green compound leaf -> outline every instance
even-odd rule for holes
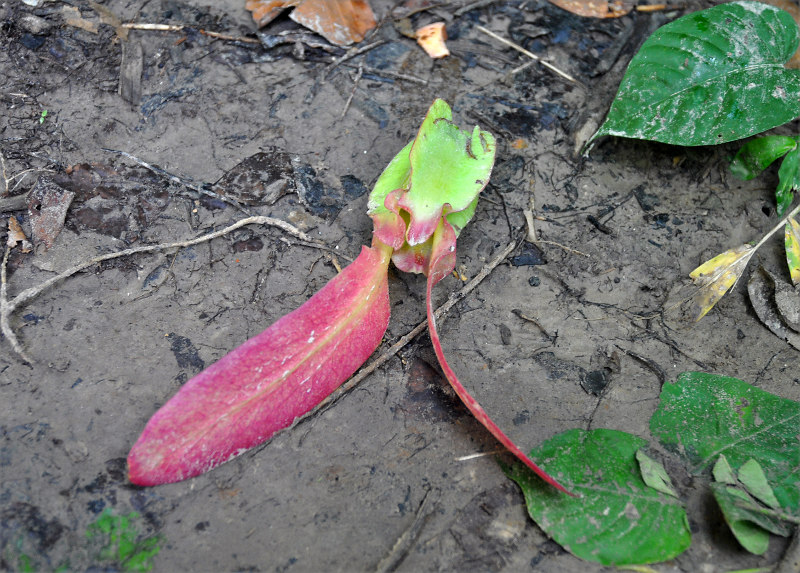
[[[738,178],[744,180],[750,180],[754,178],[776,160],[797,147],[797,142],[793,137],[778,135],[774,135],[756,138],[745,143],[735,156],[730,166],[731,173]]]
[[[660,28],[649,37],[630,63],[605,122],[587,143],[586,150],[599,136],[610,135],[651,140],[686,146],[717,144],[747,137],[785,123],[800,115],[800,71],[787,69],[784,65],[796,50],[800,38],[797,26],[787,12],[761,3],[744,1],[725,4],[684,16]]]
[[[800,403],[778,397],[734,378],[696,372],[688,372],[680,375],[675,383],[668,383],[663,386],[660,405],[650,421],[651,432],[665,447],[676,452],[689,462],[690,470],[696,474],[703,472],[723,454],[733,468],[739,468],[752,458],[760,464],[779,504],[786,510],[796,512],[800,506]]]
[[[506,474],[520,486],[524,494],[529,514],[544,531],[571,553],[585,560],[616,566],[652,563],[672,559],[690,546],[690,532],[685,511],[676,499],[649,488],[642,479],[635,453],[647,443],[644,439],[620,431],[603,429],[588,431],[573,429],[553,437],[531,452],[531,457],[540,462],[543,469],[581,497],[574,498],[562,495],[546,485],[529,470],[519,463],[503,467]]]

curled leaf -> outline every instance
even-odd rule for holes
[[[745,244],[720,254],[702,264],[689,274],[698,289],[692,298],[693,305],[692,314],[696,320],[702,318],[730,288],[734,286],[741,276],[755,250],[750,244]]]

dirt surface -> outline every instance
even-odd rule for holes
[[[625,140],[604,140],[586,161],[575,156],[576,140],[601,121],[629,59],[652,30],[681,13],[632,14],[617,20],[585,20],[540,1],[490,1],[460,13],[458,1],[412,16],[414,26],[445,19],[452,57],[431,61],[388,15],[394,2],[372,0],[382,28],[364,43],[385,42],[333,68],[329,63],[346,52],[316,48],[311,35],[287,21],[274,24],[296,35],[274,48],[183,32],[131,31],[123,42],[89,2],[0,3],[0,144],[7,176],[34,168],[2,201],[2,241],[12,214],[31,232],[26,196],[38,184],[75,193],[59,235],[29,254],[14,248],[7,263],[9,297],[99,253],[197,237],[246,216],[219,196],[240,201],[250,212],[287,220],[329,248],[309,247],[275,226],[251,226],[198,246],[116,259],[75,274],[14,311],[10,322],[32,364],[26,364],[0,339],[0,532],[2,569],[114,570],[124,564],[99,559],[85,532],[105,511],[132,516],[131,529],[161,547],[153,562],[157,571],[596,571],[605,569],[578,560],[553,542],[527,517],[519,489],[505,478],[493,454],[498,445],[447,390],[424,333],[327,410],[204,476],[154,489],[133,487],[126,479],[125,457],[150,416],[191,376],[305,301],[329,279],[371,240],[365,193],[394,154],[411,139],[435,96],[450,102],[460,126],[479,125],[498,136],[498,160],[475,219],[459,238],[457,269],[467,281],[508,244],[525,236],[523,210],[534,207],[538,238],[564,245],[523,243],[439,323],[453,366],[486,409],[524,450],[569,428],[615,428],[649,438],[647,423],[657,405],[661,384],[690,369],[735,376],[782,397],[800,400],[800,355],[758,322],[741,284],[696,326],[659,313],[682,293],[689,271],[715,254],[760,236],[774,225],[774,172],[749,184],[731,179],[725,166],[734,147],[685,149]],[[774,537],[765,556],[749,556],[727,532],[701,480],[666,460],[689,504],[693,547],[656,571],[712,572],[768,565],[780,560],[786,541]],[[255,30],[240,0],[207,4],[172,0],[107,1],[102,5],[123,21],[181,24],[253,39]],[[424,278],[391,271],[392,320],[380,352],[424,319]],[[479,24],[514,40],[580,80],[571,84],[536,64],[511,75],[527,59],[475,29]],[[780,240],[761,250],[755,260],[785,278]],[[453,275],[434,292],[439,305],[464,284]],[[122,52],[131,84],[124,100],[119,91]]]

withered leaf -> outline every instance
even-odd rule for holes
[[[800,282],[800,225],[793,216],[787,222],[785,226],[785,249],[787,258],[787,262],[789,269],[792,282],[796,287]]]
[[[368,31],[376,27],[376,21],[371,8],[367,0],[303,0],[290,15],[291,19],[321,35],[330,42],[338,46],[345,46],[362,41]]]
[[[795,348],[800,350],[800,334],[788,329],[781,319],[776,307],[774,298],[776,281],[772,274],[761,266],[757,271],[753,273],[748,283],[748,292],[751,303],[755,312],[764,325],[777,336]]]
[[[580,16],[598,18],[617,18],[628,14],[633,8],[633,4],[615,0],[611,2],[604,0],[550,0],[550,2],[559,7]]]
[[[270,146],[263,151],[255,154],[245,159],[224,174],[213,186],[213,191],[247,205],[271,205],[285,194],[294,191],[294,171],[289,154],[279,148]]]
[[[702,264],[690,273],[690,277],[698,288],[692,299],[693,306],[691,312],[695,320],[702,318],[730,288],[734,286],[745,269],[750,258],[755,251],[751,245],[745,244],[720,254]]]
[[[52,247],[57,236],[63,227],[67,211],[73,199],[75,194],[63,188],[47,177],[40,177],[28,197],[28,208],[32,231],[32,237],[35,245],[43,244],[48,249]]]
[[[7,245],[11,248],[16,247],[19,243],[21,246],[21,252],[26,253],[31,252],[32,246],[28,240],[21,226],[15,217],[9,217],[8,227]]]
[[[448,56],[450,52],[445,43],[447,36],[444,22],[436,22],[420,28],[415,32],[415,36],[418,43],[425,51],[429,57],[436,59]]]

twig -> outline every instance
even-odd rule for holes
[[[13,308],[7,298],[7,263],[11,248],[7,243],[4,253],[2,264],[0,264],[0,331],[6,339],[11,344],[12,348],[22,359],[26,363],[31,364],[31,360],[29,359],[20,345],[16,336],[10,326],[10,322],[9,318]]]
[[[355,78],[353,80],[353,86],[340,117],[340,120],[344,118],[350,106],[353,99],[359,82],[362,76],[363,71],[363,67],[359,64]]]
[[[321,76],[321,82],[323,83],[332,70],[344,62],[355,57],[386,43],[388,40],[379,40],[377,41],[357,49],[352,49],[336,60],[335,60],[325,68]]]
[[[498,35],[482,26],[479,25],[475,27],[480,31],[518,51],[538,62],[560,76],[576,84],[580,84],[580,82],[570,75],[532,53],[521,46]]]
[[[188,29],[195,29],[191,26],[178,24],[179,25],[148,23],[142,23],[130,22],[121,24],[122,29],[132,30],[130,29],[149,31],[166,31],[183,32]],[[254,44],[260,44],[260,39],[238,36],[233,36],[216,32],[209,31],[204,29],[196,29],[201,34],[217,39]]]
[[[376,573],[389,573],[394,571],[400,566],[410,550],[418,536],[422,528],[432,513],[425,513],[425,511],[430,494],[430,490],[427,490],[422,500],[412,523],[397,540],[392,548],[389,552],[380,562],[376,568]]]
[[[141,166],[161,176],[165,177],[173,182],[188,188],[199,194],[208,196],[221,201],[225,202],[248,215],[253,216],[252,212],[234,200],[219,194],[215,193],[156,166],[150,164],[125,151],[106,148],[101,148],[101,150],[121,155],[135,162]]]
[[[281,220],[265,216],[251,216],[219,230],[194,239],[170,243],[143,246],[98,256],[73,266],[38,285],[24,290],[19,293],[12,299],[7,299],[7,290],[6,269],[10,248],[7,244],[0,271],[0,331],[8,339],[16,353],[29,363],[30,361],[22,350],[10,325],[9,319],[12,312],[21,305],[34,298],[55,284],[93,265],[105,261],[135,254],[193,246],[220,237],[246,225],[255,224],[274,226],[304,241],[313,245],[316,241],[292,225]]]
[[[428,85],[428,80],[409,75],[386,70],[381,70],[363,65],[363,70],[368,74],[373,74],[377,76],[383,76],[388,78],[397,79],[408,81],[423,85]],[[355,69],[362,67],[362,63],[357,66],[353,64],[343,64],[344,67]]]
[[[531,209],[522,210],[527,224],[527,231],[526,240],[531,243],[536,244],[547,244],[558,247],[568,252],[589,258],[590,255],[556,242],[547,240],[541,240],[537,238],[536,230],[535,230],[533,213]]]

